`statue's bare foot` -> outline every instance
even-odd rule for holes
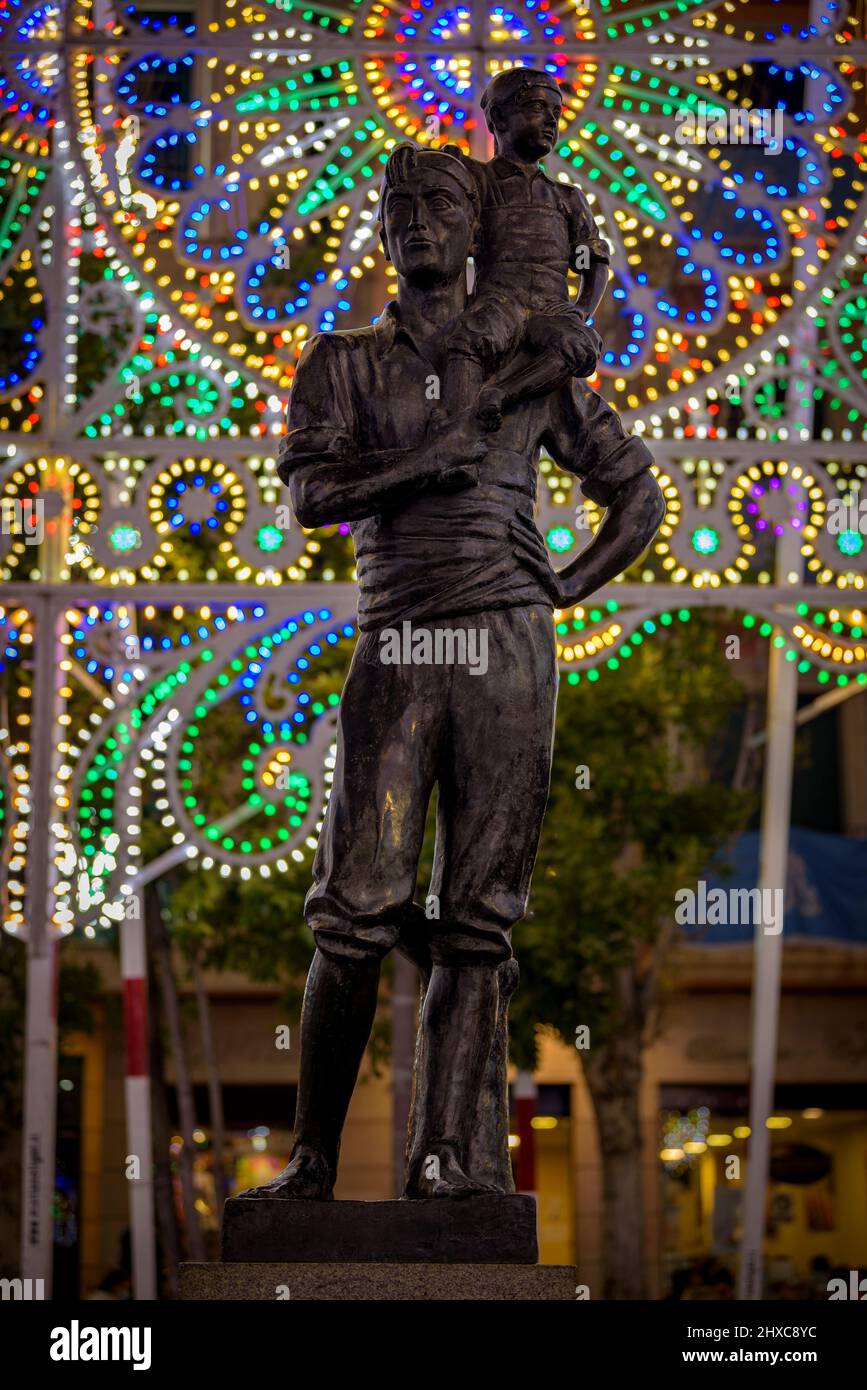
[[[440,1198],[463,1198],[501,1192],[502,1188],[476,1180],[467,1175],[459,1163],[451,1145],[434,1145],[430,1152],[420,1155],[411,1165],[404,1196],[409,1199]]]
[[[305,1145],[297,1147],[288,1165],[282,1172],[268,1183],[237,1194],[241,1198],[264,1198],[292,1200],[332,1200],[335,1176],[332,1166],[320,1151],[310,1146]]]

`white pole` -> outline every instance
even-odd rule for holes
[[[119,923],[118,932],[123,990],[126,1055],[125,1097],[131,1250],[133,1292],[135,1300],[156,1300],[157,1294],[156,1235],[153,1178],[153,1152],[146,941],[143,891],[134,886],[134,857],[129,839],[130,824],[140,818],[137,806],[122,807],[124,826],[119,831],[128,862],[122,901],[131,905],[131,912]],[[135,608],[122,605],[115,609],[116,634],[118,646],[114,683],[115,692],[120,682],[119,672],[127,663],[134,668],[136,661],[124,637],[136,638]]]
[[[770,1138],[767,1121],[773,1112],[783,938],[782,920],[775,923],[775,931],[767,931],[760,920],[756,923],[752,1007],[752,1044],[748,1151],[745,1183],[739,1297],[747,1301],[762,1298],[763,1254],[766,1194],[769,1170]],[[785,660],[785,651],[770,643],[766,760],[763,793],[759,885],[764,903],[766,890],[784,890],[786,882],[798,676],[796,663]],[[776,583],[785,584],[787,573],[803,571],[799,533],[788,528],[777,546]]]
[[[51,593],[23,600],[35,620],[34,684],[30,752],[30,797],[27,844],[27,890],[25,910],[27,959],[25,1045],[23,1064],[23,1146],[21,1240],[22,1277],[42,1279],[45,1297],[51,1297],[53,1276],[53,1200],[56,1162],[58,933],[53,921],[53,890],[57,882],[52,824],[60,814],[55,802],[54,781],[58,767],[59,717],[65,706],[64,648],[59,641],[58,624],[61,609]],[[71,214],[66,173],[72,125],[67,103],[63,103],[55,125],[56,161],[49,180],[56,221],[47,280],[47,297],[52,329],[46,336],[46,432],[42,447],[54,452],[75,398],[70,389],[77,336],[68,331],[75,323],[77,287],[72,269],[80,252],[76,215]],[[48,480],[64,497],[61,515],[47,523],[40,539],[40,573],[50,586],[68,579],[66,560],[72,525],[72,482],[63,458],[58,458],[53,480],[49,469]]]
[[[53,1225],[52,1212],[55,1172],[57,1080],[57,993],[58,941],[51,922],[52,850],[50,827],[52,816],[52,755],[54,736],[56,610],[50,597],[41,595],[30,607],[35,621],[35,661],[28,820],[27,889],[25,906],[27,966],[24,1065],[21,1243],[21,1278],[42,1280],[45,1296],[51,1297],[53,1269]]]
[[[60,718],[66,708],[65,648],[59,639],[64,604],[49,590],[25,603],[35,620],[33,704],[30,746],[30,794],[27,843],[27,891],[25,909],[27,947],[26,1018],[25,1024],[21,1238],[22,1277],[42,1279],[46,1298],[51,1296],[53,1277],[53,1203],[56,1161],[56,1125],[58,1048],[57,997],[59,962],[59,934],[53,919],[53,891],[57,881],[53,824],[61,814],[55,801],[55,780],[59,767]],[[46,525],[41,538],[40,565],[44,577],[52,586],[64,578],[72,521],[72,482],[61,458],[47,479],[63,495],[63,508],[55,523]]]
[[[762,1299],[765,1211],[770,1165],[770,1134],[767,1123],[773,1113],[783,942],[782,916],[770,932],[758,921],[756,925],[753,980],[749,1136],[744,1190],[743,1231],[739,1277],[739,1297],[744,1300]],[[785,903],[798,682],[797,663],[786,659],[784,648],[770,645],[767,717],[767,740],[762,809],[759,884],[764,904],[767,890],[780,892]],[[788,434],[796,440],[812,440],[814,418],[812,375],[816,352],[816,328],[814,319],[801,318],[792,343],[793,374],[789,381]],[[775,583],[779,588],[801,585],[805,576],[800,531],[791,526],[791,513],[775,552]],[[801,241],[801,265],[807,265],[818,256],[815,235]],[[816,80],[808,78],[805,84],[804,110],[812,110],[816,99]],[[816,18],[817,0],[811,0],[811,17]]]

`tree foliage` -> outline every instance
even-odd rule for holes
[[[522,981],[512,1003],[512,1057],[526,1066],[533,1065],[536,1025],[551,1028],[567,1043],[574,1043],[576,1026],[587,1025],[596,1046],[623,1022],[618,979],[626,968],[651,993],[673,920],[676,889],[691,886],[725,842],[746,823],[752,797],[732,789],[726,777],[727,737],[740,689],[725,658],[720,630],[712,619],[696,618],[663,628],[612,676],[574,686],[561,682],[551,794],[534,879],[528,918],[515,929],[515,945]],[[577,788],[581,767],[587,768],[589,786]]]

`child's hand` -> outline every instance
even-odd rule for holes
[[[440,487],[449,492],[461,491],[478,485],[479,480],[478,467],[473,465],[466,465],[454,468],[442,473],[438,481]]]
[[[460,483],[461,474],[481,461],[487,452],[487,442],[473,410],[465,410],[456,416],[445,420],[430,434],[425,446],[425,454],[433,466],[434,475],[444,479],[445,475],[456,474],[452,481],[460,486],[470,485],[469,475],[466,482]],[[472,479],[477,482],[477,471]]]
[[[476,416],[486,431],[492,432],[500,428],[502,421],[502,410],[504,399],[504,393],[496,387],[486,386],[480,391],[476,405]]]
[[[603,350],[602,340],[597,332],[591,327],[585,325],[575,333],[577,339],[576,350],[576,360],[574,374],[581,378],[587,378],[592,376],[596,373]]]

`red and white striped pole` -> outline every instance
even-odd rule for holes
[[[121,848],[126,852],[125,881],[121,886],[124,915],[118,928],[123,992],[126,1056],[125,1090],[127,1147],[126,1176],[130,1186],[130,1228],[133,1293],[136,1300],[157,1299],[156,1238],[153,1178],[153,1159],[147,966],[144,895],[135,878],[140,813],[134,778],[127,769],[127,804],[120,810],[125,819]],[[128,651],[122,635],[135,635],[134,608],[119,607],[115,614],[121,651],[118,663],[122,668],[125,658],[133,666],[136,658]],[[117,694],[119,680],[113,682]]]
[[[516,1169],[516,1187],[518,1192],[536,1195],[535,1133],[532,1122],[536,1115],[538,1091],[532,1072],[518,1071],[514,1082],[513,1091],[516,1131],[519,1140]]]
[[[154,1206],[147,980],[143,907],[140,894],[132,898],[139,915],[122,922],[119,929],[126,1046],[126,1070],[125,1087],[127,1144],[126,1175],[130,1185],[130,1219],[133,1289],[136,1300],[152,1300],[157,1298]]]

